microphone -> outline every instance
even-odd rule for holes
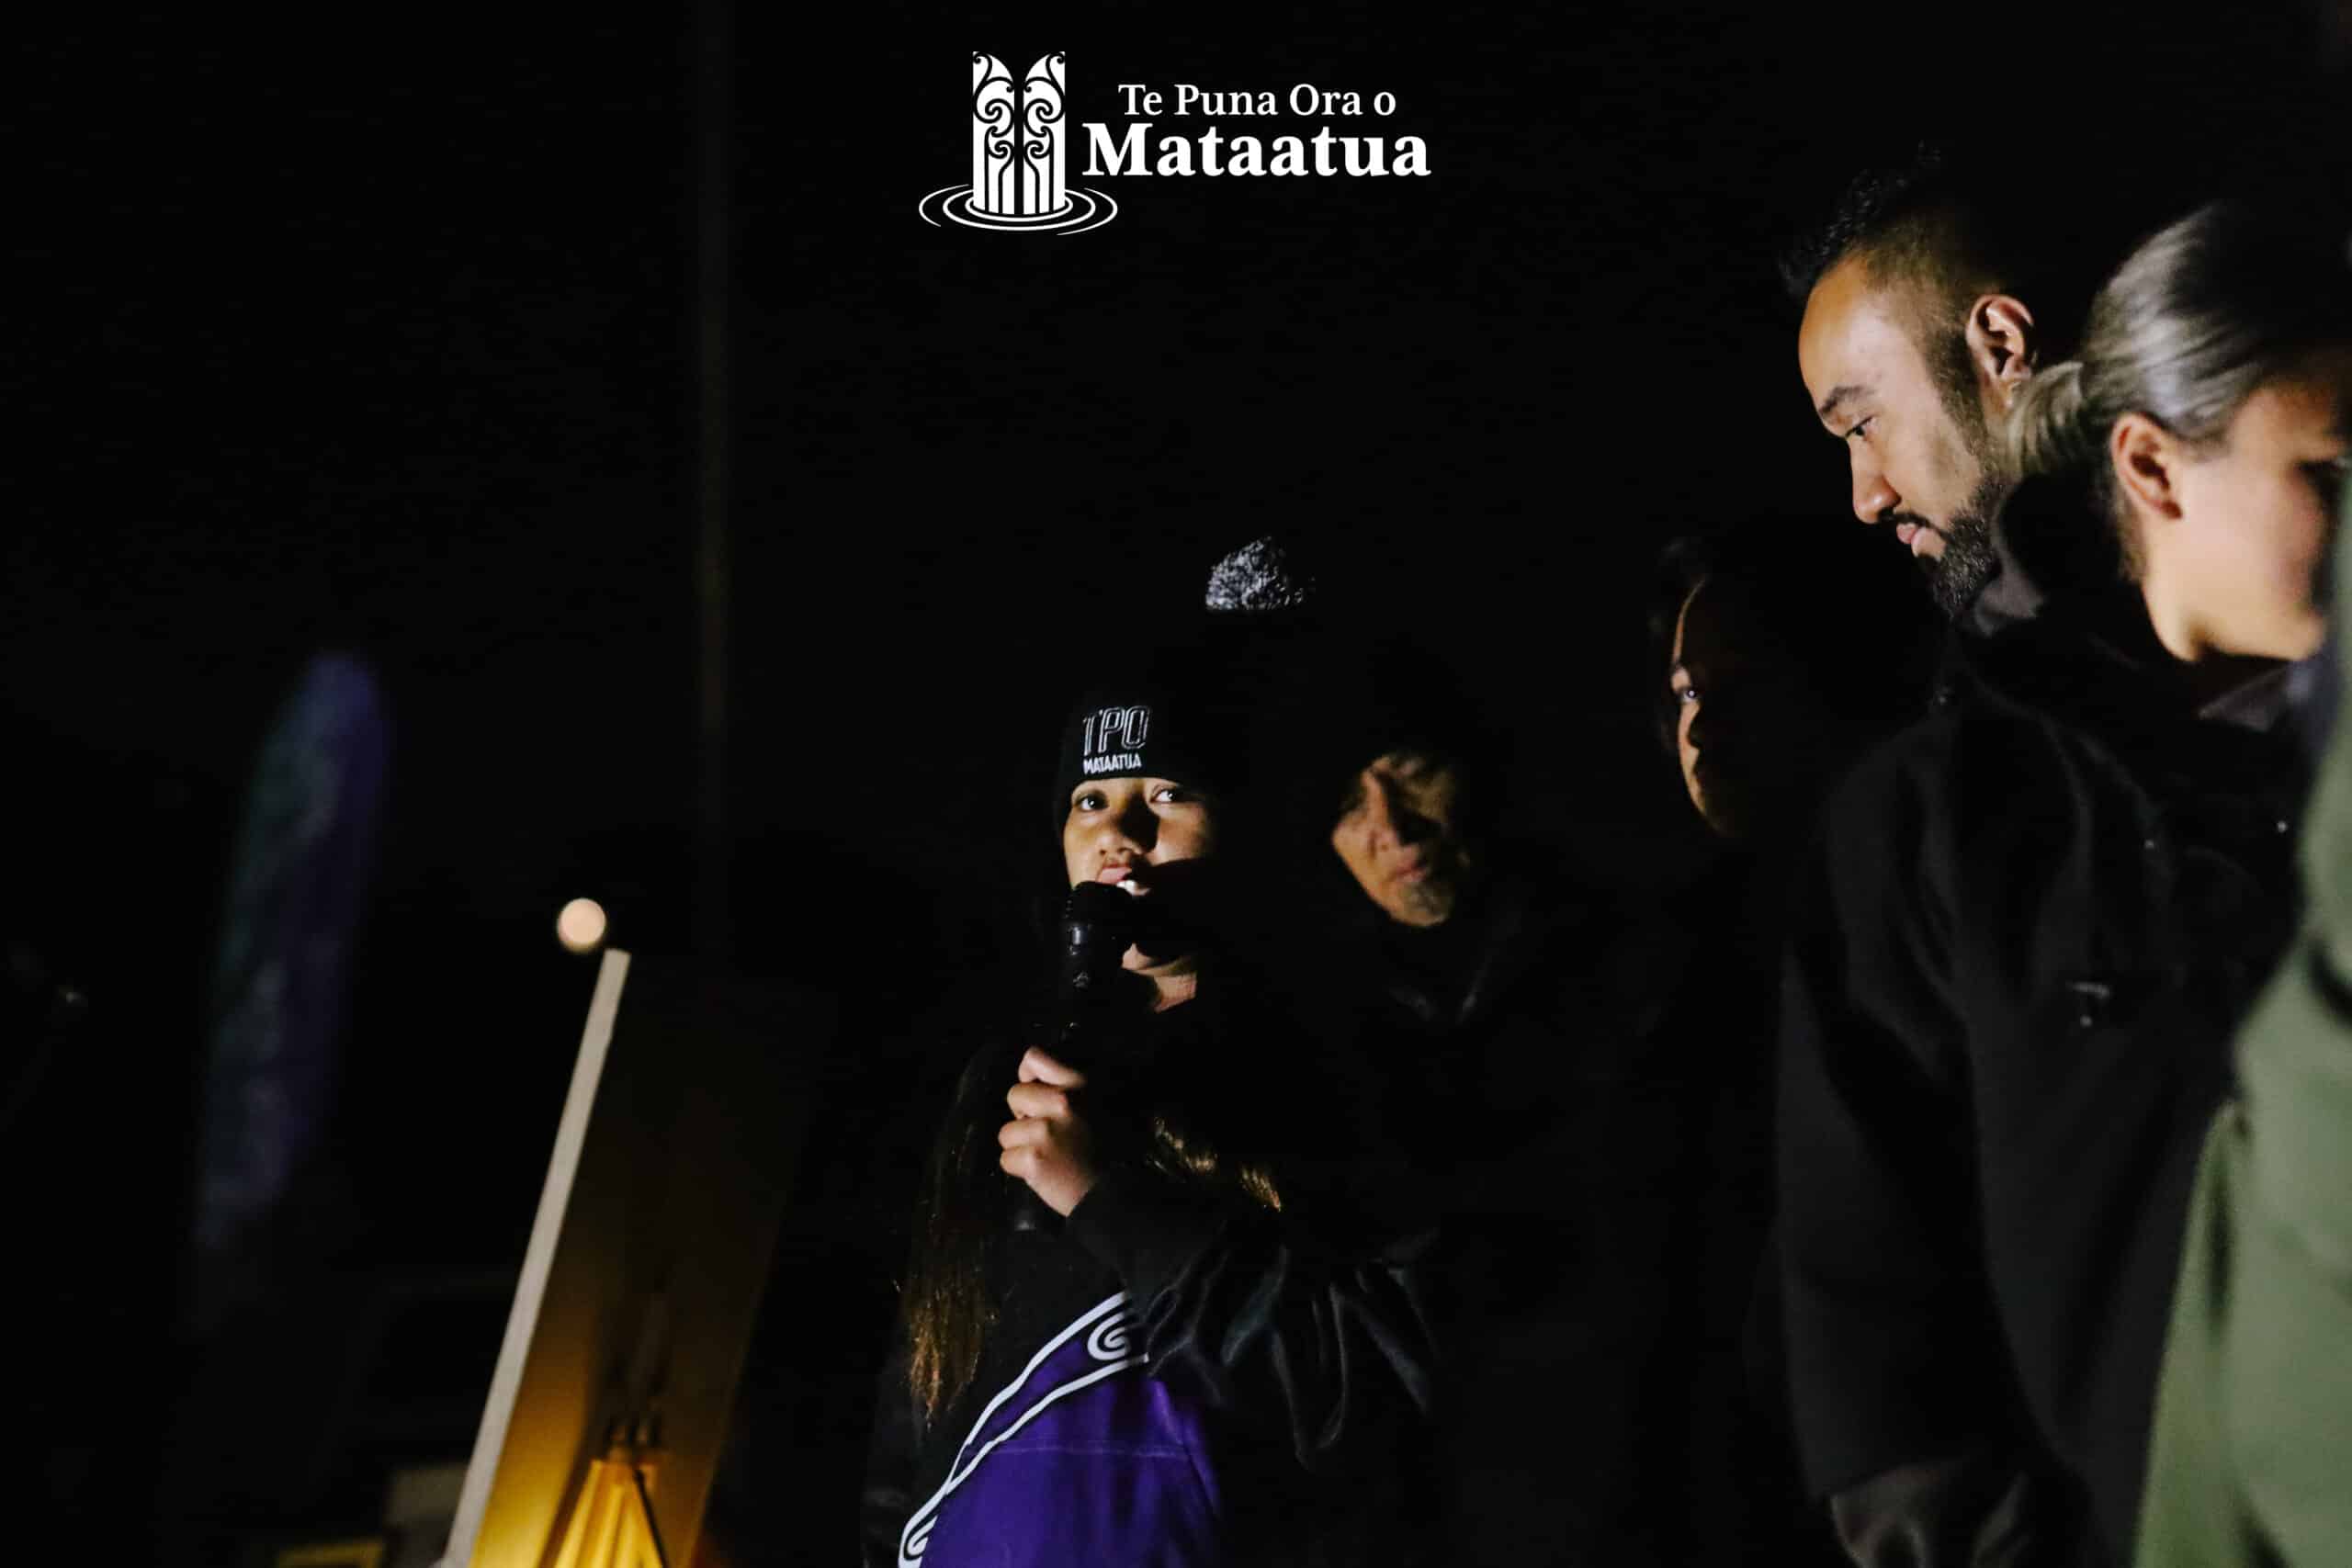
[[[1091,882],[1075,885],[1066,896],[1057,930],[1057,953],[1058,969],[1051,1054],[1092,1078],[1118,1054],[1115,1013],[1138,1011],[1141,1004],[1133,978],[1123,970],[1123,956],[1139,931],[1135,898],[1112,885]],[[1014,1182],[1013,1224],[1016,1229],[1054,1231],[1061,1218],[1026,1187]]]
[[[1069,889],[1059,926],[1056,1057],[1084,1071],[1103,1055],[1105,1025],[1121,1000],[1134,1001],[1129,979],[1123,967],[1124,954],[1138,935],[1136,900],[1113,885],[1086,881]]]

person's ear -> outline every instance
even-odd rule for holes
[[[2182,514],[2177,491],[2178,471],[2187,456],[2174,435],[2144,413],[2134,412],[2120,417],[2109,435],[2107,454],[2118,489],[2129,501],[2136,513],[2163,521],[2176,520]]]
[[[1979,378],[2004,412],[2010,406],[2018,391],[2038,366],[2040,345],[2032,312],[2020,299],[2004,294],[1990,294],[1979,298],[1971,305],[1963,329],[1970,357]]]

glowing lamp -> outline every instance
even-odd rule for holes
[[[568,950],[576,953],[585,953],[594,950],[604,942],[608,928],[605,909],[595,900],[582,897],[571,900],[560,910],[555,926],[559,941]]]

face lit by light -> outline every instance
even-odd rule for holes
[[[583,953],[593,951],[604,942],[608,928],[605,909],[594,900],[582,897],[571,900],[560,911],[556,924],[559,942],[570,952]]]
[[[1419,751],[1393,751],[1375,760],[1361,772],[1344,800],[1331,836],[1332,847],[1369,898],[1392,919],[1409,927],[1440,925],[1453,914],[1474,861],[1460,818],[1461,773],[1454,764]]]
[[[1082,783],[1072,789],[1061,835],[1069,886],[1095,881],[1118,886],[1136,897],[1153,897],[1173,875],[1162,869],[1209,856],[1216,845],[1215,812],[1206,796],[1172,780],[1144,777],[1117,777]],[[1129,970],[1149,970],[1154,964],[1138,948],[1130,947],[1122,961]]]
[[[2317,650],[2326,631],[2317,584],[2335,523],[2352,438],[2352,346],[2328,351],[2256,388],[2233,415],[2218,447],[2201,454],[2175,449],[2169,511],[2135,507],[2145,566],[2142,578],[2153,624],[2171,652],[2189,660],[2210,653],[2292,660]]]
[[[1805,805],[1834,773],[1847,739],[1824,694],[1792,657],[1769,604],[1739,581],[1708,578],[1690,590],[1678,616],[1666,687],[1675,716],[1675,743],[1687,795],[1711,830],[1729,840],[1752,840],[1799,820]]]
[[[1799,337],[1800,369],[1819,419],[1849,449],[1852,510],[1864,524],[1894,523],[1915,556],[1941,555],[1949,521],[1977,483],[1980,469],[1935,382],[1909,321],[1917,285],[1875,278],[1865,256],[1849,255],[1823,276],[1808,300]]]
[[[1736,836],[1736,829],[1721,821],[1710,807],[1701,770],[1702,750],[1694,731],[1705,695],[1697,680],[1708,671],[1691,667],[1698,662],[1690,635],[1692,606],[1704,588],[1703,581],[1688,593],[1678,614],[1668,676],[1669,699],[1674,705],[1676,750],[1688,797],[1711,828],[1728,836]]]
[[[1995,408],[1971,408],[1964,424],[1939,387],[1922,349],[1917,323],[1933,308],[1921,281],[1877,276],[1868,258],[1855,254],[1826,271],[1809,296],[1798,343],[1801,375],[1818,419],[1848,452],[1852,510],[1864,524],[1885,525],[1927,572],[1931,592],[1947,615],[1958,615],[1989,577],[1996,561],[1991,524],[2012,481],[1993,459],[1987,431]]]

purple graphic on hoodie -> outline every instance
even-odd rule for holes
[[[1128,1353],[1123,1293],[1095,1304],[1043,1347],[1018,1376],[991,1399],[957,1453],[945,1482],[910,1518],[899,1540],[899,1568],[1043,1568],[1074,1563],[1201,1568],[1223,1561],[1220,1500],[1198,1414],[1146,1374],[1142,1356]]]

